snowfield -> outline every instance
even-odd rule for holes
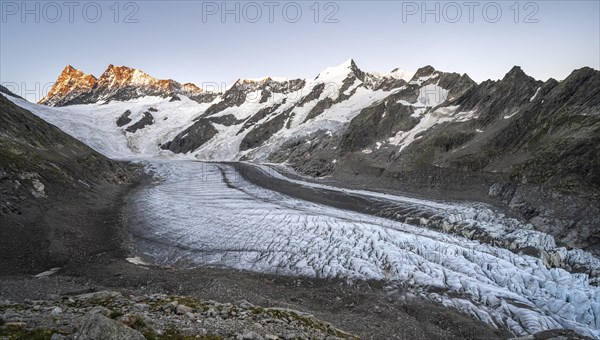
[[[181,101],[170,102],[161,97],[148,97],[122,102],[112,102],[105,104],[97,104],[75,105],[63,107],[52,107],[40,105],[24,100],[8,96],[9,100],[28,110],[72,136],[78,139],[97,151],[112,159],[127,160],[159,158],[195,159],[190,155],[176,155],[169,151],[161,150],[158,145],[172,139],[181,130],[192,124],[193,120],[198,114],[207,108],[211,103],[199,104],[182,95]],[[158,112],[151,112],[154,117],[155,124],[150,125],[134,133],[126,132],[124,128],[118,128],[116,124],[117,119],[127,110],[131,111],[132,124],[139,120],[143,113],[149,108],[156,108]]]

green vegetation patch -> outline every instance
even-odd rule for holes
[[[10,325],[6,327],[0,328],[0,337],[5,337],[9,339],[21,339],[42,340],[46,340],[50,339],[52,335],[58,333],[58,334],[67,335],[68,333],[56,330],[50,329],[39,329],[29,330],[14,326]]]

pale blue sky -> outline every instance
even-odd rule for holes
[[[352,56],[361,69],[369,71],[387,71],[397,67],[412,71],[429,64],[440,70],[467,73],[476,81],[501,78],[513,65],[521,65],[526,73],[543,80],[552,77],[562,80],[574,69],[586,66],[600,68],[600,1],[537,1],[526,7],[526,1],[518,2],[520,10],[515,24],[515,1],[496,1],[503,13],[498,22],[492,23],[497,8],[489,2],[479,2],[470,23],[469,8],[458,2],[463,13],[457,23],[451,23],[457,10],[446,2],[440,2],[440,24],[431,13],[421,22],[419,2],[381,1],[337,1],[327,7],[327,2],[319,2],[319,23],[314,23],[314,1],[296,2],[302,10],[302,15],[296,23],[286,22],[294,19],[296,5],[278,1],[272,16],[274,23],[269,22],[269,2],[256,2],[264,15],[255,23],[247,22],[255,17],[256,10],[246,2],[240,2],[240,24],[231,13],[221,23],[219,6],[222,2],[180,1],[136,1],[126,9],[126,2],[121,2],[116,24],[114,1],[90,3],[78,1],[72,16],[74,23],[69,23],[69,8],[62,2],[53,2],[61,7],[62,16],[57,19],[55,6],[44,2],[28,2],[29,9],[36,12],[35,3],[39,5],[40,23],[31,12],[22,21],[22,1],[13,2],[2,0],[0,28],[0,82],[48,83],[53,81],[67,64],[98,76],[105,70],[108,64],[125,65],[141,69],[153,76],[200,84],[207,82],[223,82],[229,84],[239,77],[254,78],[270,75],[291,78],[313,77],[325,67],[336,65]],[[323,23],[327,14],[337,9],[337,23]],[[138,23],[123,23],[127,14],[135,10]],[[102,15],[95,24],[84,21],[94,19],[96,6],[102,8]],[[537,9],[537,23],[524,23],[526,17]],[[431,10],[437,2],[426,2]],[[208,15],[214,9],[215,3],[219,13]],[[83,17],[83,7],[87,8],[87,17]],[[226,4],[234,9],[234,1]],[[283,7],[287,8],[287,18],[283,12]],[[483,13],[484,5],[487,10],[487,17]]]

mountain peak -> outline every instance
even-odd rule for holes
[[[360,70],[355,61],[351,58],[347,59],[342,65],[356,73],[362,73],[362,70]]]
[[[40,104],[54,105],[59,99],[64,98],[71,94],[81,93],[92,90],[98,80],[93,75],[84,73],[84,72],[75,68],[68,64],[63,70],[54,84],[46,96],[40,100]]]
[[[203,92],[203,89],[192,83],[188,83],[190,82],[186,83],[185,83],[181,86],[184,91],[192,93],[196,92],[197,93]]]
[[[339,65],[336,67],[342,67],[346,68],[351,67],[356,67],[356,64],[353,58],[349,58]]]
[[[428,80],[438,75],[439,72],[432,66],[431,65],[427,65],[418,69],[414,75],[412,77],[409,82],[409,83],[413,83],[420,84],[423,82]]]
[[[112,64],[109,64],[105,72],[115,72],[129,70],[134,71],[138,69],[136,69],[131,67],[125,66],[124,65],[120,66]]]
[[[73,66],[69,64],[64,68],[59,77],[59,79],[62,78],[67,77],[71,78],[78,77],[89,76],[82,71],[73,67]]]
[[[117,66],[110,64],[103,74],[98,79],[98,88],[103,89],[111,89],[116,90],[126,88],[143,88],[150,89],[154,92],[172,93],[176,87],[181,87],[181,85],[170,79],[157,79],[140,70],[126,66]]]
[[[527,79],[532,78],[525,73],[520,66],[513,66],[513,68],[504,76],[503,80],[509,80],[514,79],[512,80],[521,79]]]
[[[413,74],[403,69],[399,68],[394,68],[394,69],[390,71],[387,75],[393,78],[400,79],[401,79],[408,82],[413,76]]]
[[[155,78],[149,76],[143,72],[139,70],[125,66],[117,66],[110,64],[101,76],[100,79],[107,78],[111,78],[113,77],[122,80],[130,80],[135,72],[142,74],[150,78],[155,79]]]
[[[325,82],[337,82],[342,81],[352,74],[358,78],[362,78],[364,73],[358,67],[353,59],[350,58],[340,64],[332,67],[328,67],[318,75],[316,79]]]
[[[427,65],[418,69],[413,78],[414,79],[422,78],[424,77],[428,77],[432,75],[436,72],[436,69],[432,66],[431,65]]]

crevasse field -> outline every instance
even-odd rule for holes
[[[597,339],[600,320],[600,288],[589,285],[586,275],[569,273],[562,269],[547,269],[539,259],[452,235],[371,216],[333,208],[296,199],[256,186],[246,181],[229,165],[184,161],[150,162],[146,168],[160,179],[155,185],[142,190],[134,199],[131,225],[144,255],[164,264],[223,266],[275,274],[386,280],[392,289],[395,285],[409,288],[411,292],[459,309],[491,324],[504,324],[517,334],[526,334],[559,327],[577,330]],[[433,204],[427,209],[437,209],[450,218],[451,214],[447,207],[459,211],[467,208]]]

